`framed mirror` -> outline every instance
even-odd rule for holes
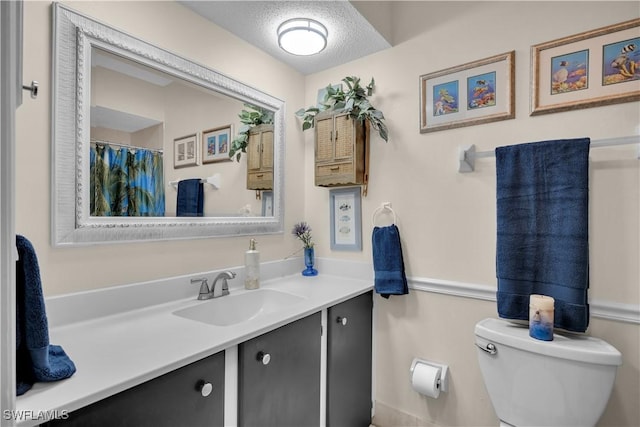
[[[186,239],[220,236],[282,233],[284,220],[284,102],[253,87],[106,25],[58,3],[54,3],[54,23],[52,106],[52,244],[56,246],[135,241]],[[239,162],[224,155],[232,139],[244,129],[237,116],[245,109],[261,111],[270,121],[268,171],[273,177],[260,191],[248,185],[246,153]],[[101,190],[114,184],[103,176],[102,170],[113,170],[113,166],[103,167],[101,161],[121,156],[130,167],[142,153],[156,156],[155,164],[161,166],[147,179],[154,182],[158,196],[150,199],[145,187],[144,199],[131,200],[115,207],[113,201],[104,203]],[[199,182],[200,200],[197,212],[181,209],[188,182]],[[265,192],[269,198],[269,209],[265,210],[260,196]],[[157,205],[157,209],[139,209],[139,205]],[[132,194],[139,190],[129,189],[122,192]]]

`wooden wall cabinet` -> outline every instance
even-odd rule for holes
[[[315,185],[327,187],[351,185],[367,185],[368,179],[369,136],[370,130],[368,121],[362,123],[350,117],[348,113],[344,112],[325,111],[317,114],[315,118]]]
[[[274,140],[274,128],[272,124],[264,124],[253,127],[250,131],[247,146],[247,189],[252,190],[273,190]]]

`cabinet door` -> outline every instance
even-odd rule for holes
[[[52,426],[133,427],[224,426],[224,387],[225,353],[221,352],[184,367],[88,406],[69,413],[69,419],[52,421],[48,425]],[[205,397],[199,385],[211,383],[211,393]]]
[[[315,162],[321,162],[332,161],[334,156],[333,118],[334,116],[328,116],[321,119],[317,119],[315,124],[316,132],[316,136],[315,141],[316,145]]]
[[[274,135],[274,131],[265,131],[262,133],[261,146],[261,170],[273,170],[273,162],[274,154],[273,156]]]
[[[328,309],[327,374],[327,426],[334,427],[368,427],[371,421],[372,397],[372,292],[370,292],[332,307]]]
[[[253,339],[239,345],[239,394],[238,405],[240,426],[255,427],[317,427],[320,422],[320,367],[321,345],[321,313],[317,313]]]
[[[259,171],[261,166],[261,139],[262,133],[250,133],[248,137],[247,146],[247,167],[248,171]]]
[[[335,141],[335,147],[334,160],[348,160],[353,159],[355,142],[355,121],[347,114],[335,116],[335,133],[334,137]]]

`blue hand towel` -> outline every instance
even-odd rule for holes
[[[203,189],[203,185],[199,179],[188,179],[184,180],[180,180],[178,184],[177,197],[177,217],[190,216],[203,216],[203,204],[204,200]]]
[[[409,293],[407,283],[404,267],[399,231],[396,225],[382,227],[374,227],[372,235],[372,246],[374,273],[374,285],[376,292],[386,299],[391,295],[403,295]]]
[[[588,161],[590,141],[587,137],[581,139],[547,141],[496,148],[497,196],[497,239],[496,266],[498,283],[497,300],[499,317],[510,319],[529,320],[529,294],[540,294],[553,297],[555,301],[554,326],[574,332],[585,332],[589,322],[589,308],[587,294],[589,284],[588,247]]]
[[[39,267],[35,251],[29,240],[19,234],[16,238],[16,245],[19,256],[16,266],[16,364],[17,394],[21,395],[30,389],[35,382],[46,382],[55,381],[67,378],[75,373],[76,367],[60,346],[50,345],[48,333],[48,324],[41,284]]]

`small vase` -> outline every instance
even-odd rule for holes
[[[302,271],[302,276],[316,276],[318,273],[318,271],[312,267],[314,267],[314,250],[314,247],[304,248],[304,258],[306,269]]]

